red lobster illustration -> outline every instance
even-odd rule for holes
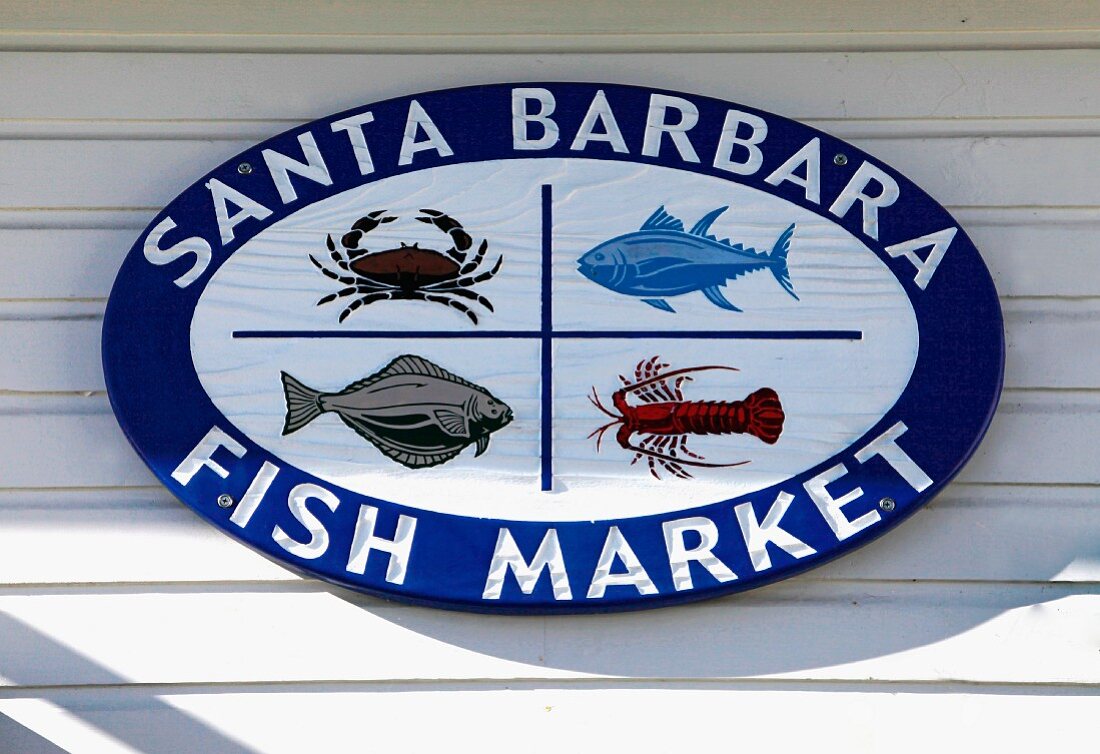
[[[785,417],[778,395],[773,389],[765,387],[757,390],[740,401],[685,401],[681,385],[693,379],[690,374],[711,370],[740,371],[732,367],[712,365],[672,370],[656,356],[638,363],[633,382],[619,374],[623,386],[612,395],[613,412],[603,405],[594,386],[589,401],[614,420],[592,432],[589,437],[597,437],[597,453],[605,431],[620,424],[615,437],[620,446],[635,453],[631,465],[646,457],[652,475],[660,480],[657,465],[679,478],[685,479],[693,477],[684,467],[722,468],[742,465],[749,462],[712,463],[687,447],[687,435],[728,434],[750,434],[769,444],[774,444],[781,434]],[[628,395],[634,395],[641,405],[632,405],[627,402]],[[645,435],[636,445],[630,442],[635,433]]]

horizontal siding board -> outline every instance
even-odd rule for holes
[[[164,205],[211,169],[253,145],[251,141],[143,140],[0,140],[0,160],[5,166],[5,184],[0,187],[0,207],[142,207]],[[1073,138],[1037,137],[876,139],[864,144],[858,138],[854,143],[912,179],[942,204],[987,205],[1100,206],[1100,183],[1094,179],[1094,156],[1100,152],[1100,135]],[[263,170],[231,183],[246,193],[250,182],[270,180]],[[86,180],[63,180],[78,165]],[[1019,165],[1028,165],[1029,180],[1018,180]],[[713,145],[698,145],[702,154],[713,149]],[[883,210],[882,223],[888,222],[889,210]]]
[[[154,483],[149,471],[126,442],[104,396],[0,396],[0,436],[21,438],[19,443],[10,445],[1,460],[0,477],[7,488],[24,488],[106,486],[146,486]],[[1100,436],[1100,393],[1088,391],[1007,391],[985,439],[959,479],[971,483],[1056,484],[1100,484],[1100,466],[1096,465],[1091,446],[1081,439]]]
[[[1089,438],[1100,436],[1100,364],[1090,345],[1100,340],[1100,191],[1092,169],[1100,149],[1100,11],[1094,3],[1033,4],[969,3],[780,2],[716,15],[703,0],[649,5],[624,16],[620,7],[479,4],[442,13],[426,2],[365,6],[340,0],[304,8],[268,4],[42,4],[6,2],[0,44],[0,56],[0,353],[0,539],[0,713],[61,736],[60,712],[138,751],[161,750],[294,751],[365,737],[386,748],[425,749],[464,740],[525,739],[534,752],[572,748],[609,720],[694,720],[690,725],[627,725],[615,735],[619,748],[647,751],[709,745],[733,728],[743,744],[774,747],[782,724],[784,747],[851,752],[943,748],[942,730],[953,730],[952,747],[1015,750],[1049,745],[1051,729],[1068,741],[1089,740],[1100,675],[1100,510],[1094,502],[1100,479]],[[265,137],[325,114],[390,96],[476,82],[531,80],[604,80],[700,92],[805,120],[857,144],[915,180],[954,213],[981,250],[1005,299],[1008,387],[990,433],[958,482],[892,534],[847,557],[785,583],[699,605],[630,615],[524,619],[460,615],[394,605],[302,579],[202,522],[159,485],[125,440],[106,403],[99,364],[100,311],[123,256],[158,209],[209,168]],[[566,54],[383,55],[385,50],[510,52],[554,49]],[[735,52],[663,55],[614,52],[673,49]]]
[[[301,122],[365,103],[412,92],[498,81],[604,81],[689,91],[741,102],[797,119],[1042,116],[1053,117],[1100,117],[1100,53],[1096,50],[960,51],[933,55],[915,52],[650,54],[476,55],[295,55],[0,52],[0,109],[5,118],[126,119],[288,119]]]
[[[28,0],[9,0],[6,4],[6,28],[12,32],[118,33],[267,35],[400,34],[418,33],[427,36],[540,33],[582,36],[595,33],[636,34],[668,33],[694,35],[704,31],[712,33],[768,34],[791,32],[810,35],[833,32],[906,32],[964,33],[979,31],[1021,32],[1039,30],[1100,29],[1100,10],[1086,0],[1068,0],[1060,4],[1060,14],[1047,13],[1042,4],[1006,4],[992,0],[929,0],[920,6],[878,3],[873,0],[824,0],[809,4],[796,0],[777,0],[767,5],[716,13],[708,0],[683,0],[674,7],[659,0],[637,0],[627,15],[616,3],[562,0],[552,5],[515,5],[504,0],[456,0],[447,14],[436,13],[437,6],[430,1],[357,3],[352,0],[334,0],[314,6],[293,6],[274,0],[242,0],[229,6],[216,0],[196,0],[183,6],[168,0],[117,0],[108,5],[67,0],[46,5]]]
[[[0,491],[0,585],[43,585],[128,583],[137,591],[164,583],[296,581],[298,577],[209,526],[163,490],[110,489],[74,491]],[[1100,582],[1100,507],[1094,505],[1096,489],[954,485],[900,529],[850,556],[799,577],[798,581],[845,580],[1024,581]]]
[[[106,298],[124,257],[156,212],[152,210],[139,211],[70,209],[58,211],[0,211],[0,261],[6,273],[0,277],[0,299],[23,299]],[[1093,261],[1100,255],[1100,209],[1065,209],[963,208],[952,212],[980,250],[1002,296],[1100,296],[1100,276]]]
[[[706,751],[735,732],[739,749],[754,750],[812,751],[822,754],[872,754],[939,750],[948,730],[953,751],[1040,751],[1049,746],[1052,729],[1065,741],[1087,741],[1094,733],[1096,701],[1085,693],[1037,688],[981,693],[982,687],[897,688],[879,683],[856,688],[840,684],[793,687],[790,683],[704,684],[694,687],[606,682],[595,687],[488,682],[473,688],[387,684],[294,687],[278,689],[221,688],[211,694],[193,690],[63,689],[0,701],[0,713],[21,721],[70,751],[85,751],[93,733],[77,736],[55,723],[61,710],[140,752],[172,751],[176,742],[187,741],[189,750],[226,754],[296,754],[318,750],[318,740],[346,742],[369,739],[371,750],[421,752],[454,750],[456,741],[477,742],[478,751],[494,754],[513,751],[518,740],[529,754],[553,754],[580,748],[578,742],[597,742],[596,732],[615,720],[615,750],[637,752]]]
[[[872,584],[786,584],[679,609],[619,615],[536,619],[480,616],[390,605],[345,593],[258,590],[208,591],[193,589],[152,594],[113,593],[0,595],[0,615],[5,637],[0,653],[6,685],[65,685],[127,682],[156,684],[364,680],[563,679],[599,676],[681,679],[898,680],[936,682],[1090,683],[1100,670],[1096,647],[1100,608],[1095,587],[1014,585]],[[95,662],[73,662],[72,654]]]
[[[0,390],[23,391],[103,391],[104,383],[100,360],[101,302],[0,302],[0,351],[7,355],[0,363]],[[1011,388],[1100,389],[1100,353],[1095,349],[1080,349],[1079,343],[1100,342],[1100,299],[1072,300],[1008,300],[1004,303],[1007,344],[1006,385]],[[1095,283],[1100,290],[1100,277]]]

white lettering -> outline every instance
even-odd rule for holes
[[[658,590],[620,530],[617,526],[611,526],[599,557],[587,595],[589,599],[603,598],[608,586],[633,586],[641,594],[656,594]],[[626,573],[612,574],[611,570],[614,566],[616,557],[620,559],[626,569]]]
[[[814,203],[820,203],[820,138],[814,138],[764,179],[766,183],[776,186],[785,181],[803,187],[806,199]],[[794,172],[805,164],[805,178],[800,177]]]
[[[767,122],[758,116],[736,110],[729,110],[726,115],[715,156],[714,167],[742,175],[752,175],[759,169],[763,161],[763,155],[758,145],[765,140],[768,130]],[[734,146],[743,147],[746,152],[745,159],[739,163],[731,160]],[[747,138],[737,137],[738,129],[743,123],[753,129]]]
[[[265,496],[279,471],[279,467],[265,460],[259,471],[250,484],[244,495],[230,517],[230,521],[242,528],[246,527]]]
[[[289,553],[298,557],[311,560],[321,557],[329,547],[329,534],[322,522],[307,507],[308,500],[317,499],[324,503],[334,513],[341,501],[331,492],[317,485],[309,483],[303,483],[292,489],[288,501],[289,508],[295,519],[310,533],[310,541],[302,543],[292,538],[277,524],[272,531],[272,539]]]
[[[374,535],[378,511],[376,507],[364,504],[360,506],[346,570],[353,573],[363,574],[371,551],[375,550],[390,554],[385,578],[388,583],[400,584],[404,582],[417,522],[415,518],[399,514],[394,540],[389,540]]]
[[[920,492],[932,485],[932,480],[927,474],[896,442],[899,437],[906,432],[908,428],[904,423],[899,421],[881,435],[854,455],[860,463],[864,463],[876,456],[881,456],[915,491]]]
[[[718,581],[723,583],[737,579],[736,575],[720,560],[711,551],[716,546],[719,536],[717,527],[710,519],[703,517],[691,517],[663,522],[663,528],[666,547],[668,553],[674,586],[677,591],[693,589],[693,581],[689,563],[693,561],[699,563]],[[685,534],[689,531],[695,532],[701,540],[696,546],[689,549],[685,544]]]
[[[212,459],[214,452],[220,448],[225,448],[238,458],[242,458],[247,451],[244,447],[217,426],[213,426],[204,437],[172,473],[172,478],[181,485],[186,486],[200,469],[205,467],[210,469],[223,479],[227,478],[229,472],[222,466]]]
[[[738,504],[735,508],[735,513],[755,571],[759,572],[771,568],[772,564],[767,548],[769,542],[798,559],[814,554],[815,550],[780,527],[780,523],[794,498],[790,493],[780,492],[774,503],[768,510],[762,523],[758,521],[751,503]]]
[[[453,156],[453,151],[434,122],[423,108],[417,101],[413,100],[410,105],[398,162],[399,165],[407,165],[412,163],[414,154],[422,151],[433,150],[443,157]],[[421,141],[416,140],[418,130],[422,130],[428,139]]]
[[[549,117],[554,112],[556,105],[555,98],[549,90],[542,88],[517,88],[512,90],[512,114],[513,148],[517,150],[541,150],[550,148],[559,141],[559,129],[557,123]],[[542,126],[543,132],[537,139],[531,139],[529,129],[529,123],[537,123]],[[527,112],[527,103],[531,100],[539,102],[538,112],[531,113]]]
[[[262,220],[271,215],[272,211],[254,200],[216,179],[211,179],[205,185],[210,192],[213,201],[221,238],[222,244],[227,244],[234,239],[234,227],[247,218]],[[241,209],[230,217],[228,213],[227,202],[231,202]]]
[[[584,149],[590,141],[609,142],[616,153],[628,153],[628,149],[604,91],[600,89],[594,97],[570,149],[578,151]],[[603,132],[598,132],[593,131],[598,121],[603,127]]]
[[[862,489],[857,487],[839,498],[834,499],[827,489],[827,485],[845,475],[848,471],[844,464],[840,463],[804,483],[805,489],[836,536],[841,541],[878,522],[880,517],[877,511],[871,510],[853,521],[849,520],[843,512],[842,507],[864,495]]]
[[[501,527],[491,561],[483,594],[483,599],[500,599],[508,570],[512,571],[522,592],[528,595],[532,593],[543,570],[548,568],[555,600],[571,600],[572,595],[556,529],[548,529],[530,564],[525,561],[509,529]]]
[[[175,285],[183,289],[197,280],[206,269],[211,260],[211,245],[205,239],[196,236],[183,239],[168,249],[160,249],[160,241],[165,233],[175,228],[176,224],[171,217],[166,217],[152,229],[147,236],[143,247],[144,257],[151,263],[158,266],[166,265],[188,254],[195,254],[195,261],[191,268],[182,275],[174,280]]]
[[[894,258],[904,256],[916,267],[917,271],[914,281],[919,288],[925,289],[943,258],[950,244],[958,231],[958,227],[952,227],[914,239],[886,247],[885,252]],[[922,260],[916,252],[930,246],[932,247],[926,258]]]
[[[659,155],[663,135],[668,134],[682,159],[691,162],[701,162],[686,132],[697,124],[699,115],[697,107],[686,99],[662,94],[651,95],[644,134],[642,150],[643,155],[654,157]],[[678,122],[671,124],[666,122],[666,114],[669,109],[677,110],[680,115]]]
[[[263,149],[262,154],[272,179],[284,204],[297,200],[297,194],[288,174],[293,173],[325,186],[332,185],[332,180],[312,133],[307,131],[298,136],[298,141],[306,159],[305,163],[273,150]]]
[[[858,199],[862,204],[863,232],[869,237],[877,240],[879,236],[878,217],[878,210],[894,204],[900,195],[900,189],[895,180],[881,169],[866,161],[860,166],[829,209],[831,213],[840,218],[844,217]],[[863,193],[873,181],[882,189],[878,196]]]
[[[348,136],[361,175],[368,175],[374,172],[373,160],[367,144],[363,126],[374,121],[374,117],[369,111],[358,115],[336,121],[331,124],[331,128],[334,133],[344,131]]]

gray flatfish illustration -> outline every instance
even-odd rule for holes
[[[506,426],[514,418],[511,409],[484,388],[460,377],[420,356],[402,354],[376,373],[356,382],[338,392],[326,393],[307,386],[287,373],[282,372],[287,411],[282,434],[287,435],[299,430],[324,413],[334,413],[349,427],[394,461],[410,468],[432,467],[450,461],[471,444],[476,444],[476,457],[486,452],[492,433]]]

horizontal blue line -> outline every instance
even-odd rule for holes
[[[824,340],[855,341],[862,340],[863,334],[861,330],[704,330],[608,331],[553,331],[549,337],[561,339],[712,339],[755,340]],[[546,334],[537,330],[432,331],[292,330],[241,330],[233,332],[233,338],[240,339],[459,339],[465,338],[484,339],[508,339],[513,338],[540,339]]]

